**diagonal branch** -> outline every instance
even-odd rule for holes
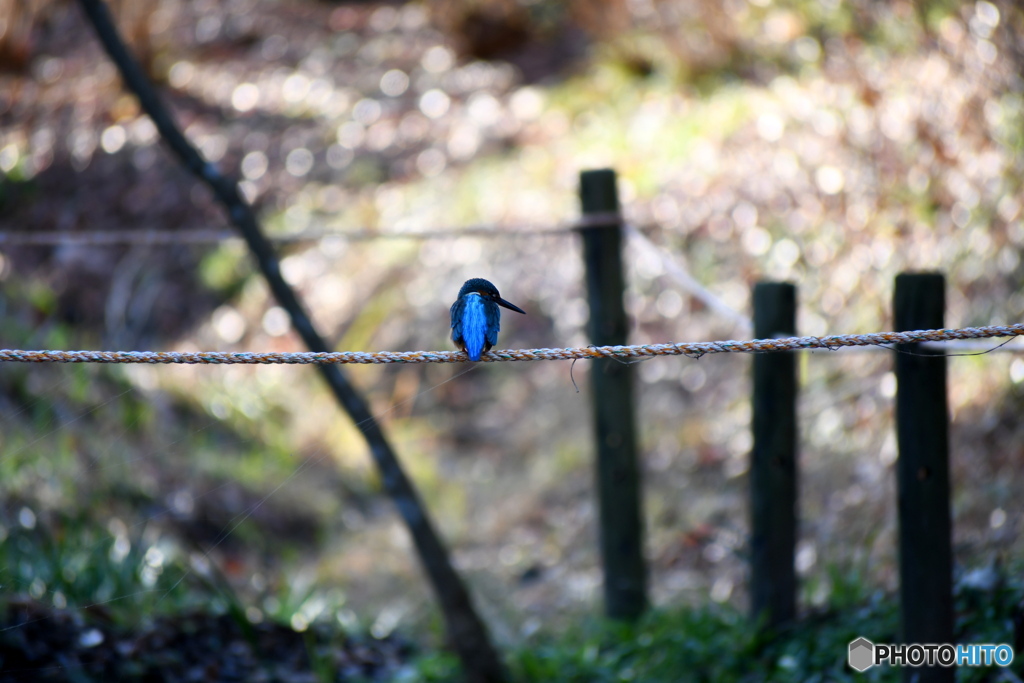
[[[317,365],[319,370],[340,404],[363,434],[380,473],[383,484],[409,529],[420,559],[438,599],[445,618],[448,638],[461,660],[468,680],[477,683],[497,683],[506,679],[499,656],[490,641],[484,624],[475,611],[468,591],[451,564],[448,553],[417,493],[364,399],[336,365]],[[312,352],[329,352],[328,346],[314,326],[295,293],[282,277],[278,257],[261,229],[253,210],[241,196],[235,181],[221,174],[215,166],[205,161],[193,145],[187,140],[119,35],[103,0],[79,0],[105,49],[118,68],[128,89],[136,95],[142,108],[151,118],[165,142],[189,170],[209,186],[246,242],[279,305],[289,313],[292,324]]]

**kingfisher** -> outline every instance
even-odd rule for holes
[[[497,342],[500,325],[500,313],[499,306],[524,314],[523,310],[500,297],[498,290],[491,282],[481,278],[474,278],[465,282],[459,292],[457,300],[451,307],[451,337],[456,346],[467,353],[471,361],[479,361],[482,353],[490,350]]]

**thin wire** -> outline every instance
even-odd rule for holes
[[[332,240],[349,242],[382,239],[416,240],[455,239],[460,237],[507,238],[568,235],[582,228],[605,226],[620,219],[617,213],[588,214],[577,220],[557,223],[547,226],[531,226],[513,229],[497,224],[472,225],[459,228],[438,228],[426,230],[379,230],[368,228],[344,230],[313,229],[285,235],[267,236],[274,243],[297,243]],[[28,232],[0,231],[0,246],[109,246],[133,244],[154,245],[183,244],[207,244],[242,239],[235,231],[211,229],[187,229],[183,230],[119,230],[51,231]]]
[[[952,354],[947,353],[947,355],[978,355],[995,352],[1000,352],[1019,353],[1024,352],[1024,347],[1019,345],[1011,346],[1007,346],[1018,338],[1014,337],[994,347],[982,341],[961,340],[945,342],[928,342],[922,343],[921,347],[925,349],[955,351],[961,351],[964,353]]]
[[[684,355],[696,359],[706,354],[729,353],[756,353],[824,349],[832,351],[847,347],[880,346],[965,339],[1024,336],[1024,323],[1018,324],[951,329],[884,332],[855,335],[810,336],[740,341],[732,340],[725,341],[566,348],[554,348],[490,351],[481,356],[483,362],[558,360],[608,358],[627,361],[651,357]],[[372,364],[453,363],[468,361],[467,353],[460,351],[362,352],[158,352],[26,350],[6,350],[0,350],[0,362],[121,363],[172,364]]]

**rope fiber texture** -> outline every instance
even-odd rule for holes
[[[716,353],[751,353],[823,349],[834,350],[845,347],[932,342],[966,339],[1024,336],[1024,323],[967,328],[873,333],[857,335],[810,336],[740,341],[726,341],[569,348],[557,349],[553,348],[491,351],[483,354],[481,360],[487,362],[558,360],[608,358],[626,361],[658,356],[684,355],[693,358]],[[21,350],[0,350],[0,362],[117,363],[180,364],[324,364],[451,363],[468,361],[467,355],[460,351],[361,352],[160,352]]]

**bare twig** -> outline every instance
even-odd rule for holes
[[[689,294],[704,304],[707,308],[723,318],[731,321],[736,327],[744,332],[750,332],[753,328],[753,324],[750,318],[734,310],[720,298],[709,290],[688,272],[684,266],[655,244],[634,226],[626,223],[625,228],[633,243],[639,248],[651,254],[661,262],[667,274],[681,286]]]

